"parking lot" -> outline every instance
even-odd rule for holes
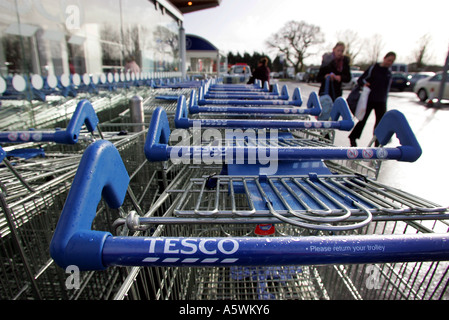
[[[393,161],[387,161],[383,163],[378,180],[383,183],[403,190],[445,206],[449,206],[448,186],[449,180],[449,171],[447,167],[449,156],[449,148],[447,137],[447,127],[449,123],[449,105],[443,105],[439,108],[429,108],[419,100],[414,92],[391,92],[388,101],[388,110],[397,109],[405,115],[420,144],[423,151],[422,155],[416,162],[412,163]],[[287,85],[291,94],[294,88],[299,87],[305,103],[311,91],[318,91],[318,84],[310,84],[293,81],[289,82],[279,81],[279,86]],[[361,137],[358,141],[358,146],[367,146],[372,137],[375,116],[372,112]],[[349,146],[348,132],[337,132],[335,144],[341,146]],[[345,90],[342,97],[346,97],[350,92]],[[391,144],[398,144],[397,139],[392,139]]]

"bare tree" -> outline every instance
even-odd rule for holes
[[[385,45],[383,41],[382,36],[379,34],[374,34],[372,37],[367,39],[365,43],[366,43],[367,56],[370,64],[378,61],[381,53]]]
[[[432,39],[430,34],[426,34],[422,36],[421,36],[417,42],[418,46],[413,52],[413,57],[416,64],[417,69],[420,69],[425,66],[426,62],[426,60],[430,58],[428,51],[428,48]]]
[[[102,61],[103,65],[110,66],[120,66],[122,59],[122,46],[121,41],[120,30],[112,26],[114,25],[107,24],[102,27],[100,31],[101,44],[102,54]]]
[[[295,68],[295,72],[303,70],[304,60],[312,54],[307,51],[311,48],[310,47],[324,42],[324,36],[319,27],[305,22],[290,21],[285,24],[285,26],[276,33],[270,36],[266,43],[269,48],[274,49],[278,51],[285,56],[285,59]]]
[[[364,41],[359,37],[358,33],[352,30],[343,30],[345,31],[341,31],[337,32],[337,40],[343,42],[346,46],[346,50],[345,54],[350,58],[351,63],[354,63],[355,60],[362,50],[364,46]]]
[[[125,60],[130,57],[134,58],[137,64],[141,65],[141,58],[140,37],[140,33],[139,26],[135,25],[130,25],[128,26],[124,26],[122,30],[122,34],[123,52]]]
[[[179,56],[179,38],[178,34],[165,27],[161,26],[158,26],[155,31],[154,36],[159,39],[160,39],[160,48],[161,52],[168,52],[173,55],[174,59],[177,59]]]

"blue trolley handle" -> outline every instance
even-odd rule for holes
[[[59,266],[64,267],[71,265],[76,265],[83,269],[104,269],[102,258],[102,250],[106,238],[112,235],[108,232],[91,230],[92,223],[96,215],[96,210],[102,196],[110,208],[118,208],[122,205],[130,180],[119,153],[111,142],[103,140],[98,140],[86,148],[73,181],[50,245],[50,252],[52,257]]]
[[[185,97],[182,94],[178,99],[174,120],[176,128],[188,128],[193,127],[194,123],[201,125],[203,127],[212,127],[249,129],[266,129],[270,128],[283,129],[297,129],[318,128],[337,129],[347,131],[351,130],[354,124],[351,113],[345,99],[339,97],[335,102],[330,115],[332,121],[313,122],[308,120],[273,120],[229,119],[220,119],[216,120],[212,119],[198,119],[192,120],[188,118],[188,110]],[[320,105],[319,102],[313,102],[317,105]]]
[[[275,84],[272,92],[264,92],[266,91],[257,92],[249,91],[251,92],[231,91],[211,91],[207,85],[200,87],[202,99],[215,99],[213,98],[228,99],[235,98],[258,99],[289,100],[289,94],[288,89],[286,85],[283,86],[281,91],[279,91],[279,85]]]
[[[409,162],[416,161],[422,154],[421,148],[403,114],[396,110],[391,110],[384,115],[376,130],[378,136],[382,144],[386,144],[395,132],[402,144],[398,147],[387,148],[383,147],[379,148],[325,147],[265,147],[266,152],[276,152],[276,160],[354,160],[358,159],[367,160],[395,160]],[[214,155],[223,159],[234,159],[237,154],[242,155],[247,159],[257,147],[242,147],[228,146],[224,147],[174,146],[169,146],[170,129],[166,112],[159,106],[153,113],[144,148],[144,153],[149,161],[168,161],[172,155],[183,158],[185,154],[189,157],[200,157]],[[331,116],[334,120],[344,114],[344,118],[351,117],[345,99],[339,97],[334,104],[334,108],[331,112]],[[175,122],[178,127],[189,127],[194,121],[198,121],[202,125],[201,120],[189,120],[186,116],[185,98],[181,96],[179,101],[184,101],[184,108],[178,108],[175,117]],[[349,125],[353,120],[342,120],[340,126]],[[322,126],[323,122],[316,122]]]
[[[232,88],[226,91],[226,87],[221,87],[221,89],[209,81],[207,81],[207,82],[203,80],[200,87],[201,87],[205,88],[205,92],[228,92],[232,93],[237,92],[239,93],[243,92],[256,94],[261,93],[279,93],[278,88],[278,84],[274,84],[273,87],[273,92],[270,92],[270,86],[267,81],[263,84],[263,88],[259,89],[261,90],[254,91],[250,91],[246,90],[247,91],[232,90]]]
[[[302,100],[298,100],[295,94],[292,96],[292,100],[288,100],[284,99],[283,100],[269,99],[251,99],[249,96],[248,99],[205,99],[204,88],[200,87],[199,92],[198,105],[260,105],[264,106],[269,105],[291,105],[302,106]],[[288,97],[288,90],[286,86],[284,86],[281,95],[285,97],[287,95]],[[298,88],[295,89],[299,90]]]
[[[0,145],[0,161],[1,163],[6,156],[6,153]]]
[[[396,133],[396,135],[401,144],[402,145],[397,148],[401,150],[401,157],[397,160],[411,162],[415,161],[422,155],[422,150],[405,116],[399,110],[389,110],[382,118],[380,122],[374,131],[374,134],[381,145],[386,145],[390,140],[394,133]]]
[[[270,92],[270,86],[268,82],[269,81],[265,81],[263,84],[263,88],[262,88],[263,90],[261,91],[266,92]]]
[[[26,131],[20,131],[0,132],[0,142],[13,143],[36,142],[53,142],[61,144],[76,144],[78,141],[79,134],[82,127],[85,124],[89,132],[94,132],[99,122],[99,120],[91,103],[87,100],[81,100],[78,104],[68,125],[66,130],[57,130],[52,132],[32,130]]]
[[[193,237],[172,237],[168,238],[150,237],[108,237],[105,241],[102,258],[105,265],[110,266],[226,266],[234,265],[247,266],[323,265],[336,264],[365,264],[426,261],[445,261],[449,259],[449,234],[423,234],[415,235],[405,234],[403,235],[360,235],[316,237],[312,236],[300,237],[223,237],[219,238]]]
[[[206,112],[235,113],[238,114],[263,114],[274,115],[278,114],[289,115],[319,115],[322,110],[318,98],[314,99],[309,98],[306,108],[290,107],[290,105],[297,106],[301,106],[303,101],[298,87],[294,91],[293,100],[287,104],[276,106],[276,105],[260,107],[261,106],[235,106],[223,105],[219,106],[215,105],[207,106],[201,106],[197,104],[196,94],[192,91],[188,108],[189,114],[196,114]],[[317,96],[316,92],[312,92],[310,96]]]

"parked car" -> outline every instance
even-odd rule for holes
[[[296,75],[296,80],[300,82],[303,81],[304,81],[305,76],[305,72],[298,72]]]
[[[362,71],[355,70],[351,71],[351,79],[349,82],[345,83],[343,83],[342,89],[345,90],[352,90],[357,84],[357,82],[360,76],[365,72]]]
[[[271,72],[270,74],[270,78],[274,79],[279,78],[279,73],[277,72]]]
[[[318,75],[319,71],[319,67],[310,67],[312,68],[308,68],[304,76],[304,81],[308,82],[316,82],[316,76]]]
[[[431,93],[434,92],[434,98],[437,98],[439,92],[442,79],[442,71],[433,76],[419,80],[415,85],[414,90],[420,100],[424,102],[431,97]],[[443,99],[449,99],[449,73],[446,81],[444,90],[443,95]]]
[[[435,72],[418,72],[414,73],[410,73],[407,78],[410,83],[410,88],[413,92],[415,86],[418,81],[425,78],[430,77],[435,75]]]
[[[251,68],[246,64],[237,64],[232,66],[228,72],[228,74],[223,77],[224,84],[225,83],[247,83],[250,78],[252,74],[251,72]]]
[[[247,75],[251,76],[251,68],[246,64],[237,64],[232,66],[231,67],[229,73],[229,74],[233,75],[237,74],[238,75]]]
[[[407,88],[408,88],[410,84],[405,74],[397,72],[399,73],[394,72],[392,75],[392,79],[390,91],[391,89],[395,89],[402,92],[403,91]]]

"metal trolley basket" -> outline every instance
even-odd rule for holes
[[[3,166],[0,168],[1,200],[0,210],[1,214],[0,219],[1,280],[0,295],[3,299],[21,299],[54,297],[54,293],[60,296],[60,287],[64,276],[54,264],[50,256],[48,247],[51,239],[51,235],[79,164],[85,144],[83,126],[92,138],[99,122],[91,103],[81,100],[74,112],[67,128],[50,131],[27,130],[2,132],[0,139],[4,147],[1,157]]]
[[[73,265],[83,270],[126,269],[126,278],[113,294],[115,299],[447,299],[449,279],[448,209],[397,189],[386,186],[362,175],[333,172],[325,165],[325,160],[359,158],[406,161],[415,161],[421,155],[421,149],[403,115],[396,111],[388,112],[376,130],[377,139],[385,145],[395,132],[402,144],[398,147],[358,148],[264,145],[257,138],[249,145],[240,145],[232,141],[219,146],[201,145],[174,146],[169,144],[170,125],[163,109],[157,108],[153,114],[144,149],[145,155],[150,162],[173,160],[183,163],[182,168],[144,215],[132,211],[117,220],[109,230],[92,228],[92,221],[97,218],[97,206],[103,198],[110,208],[120,208],[127,191],[129,176],[120,155],[114,145],[107,141],[97,141],[85,151],[51,242],[51,256],[62,269]],[[249,163],[256,151],[268,149],[277,153],[277,174],[268,173],[263,165]],[[231,156],[240,155],[243,162],[222,163]],[[333,120],[329,125],[342,128],[347,122]],[[252,125],[247,121],[245,128],[263,128],[257,120]],[[219,163],[201,161],[214,154]],[[271,124],[277,129],[280,121],[274,120]],[[243,123],[228,121],[234,127]],[[306,123],[302,121],[295,124],[299,128]],[[186,119],[183,127],[190,127]]]
[[[1,267],[0,298],[5,299],[77,299],[108,298],[115,287],[127,274],[125,270],[111,269],[106,272],[87,272],[78,280],[82,290],[72,291],[66,289],[67,273],[56,265],[50,256],[49,248],[51,239],[73,179],[80,165],[80,161],[86,148],[97,140],[107,139],[125,160],[124,164],[130,176],[130,180],[122,208],[127,211],[133,210],[140,213],[149,209],[176,174],[176,166],[169,162],[149,163],[142,152],[144,146],[146,131],[133,132],[134,126],[129,123],[122,123],[119,128],[131,131],[124,134],[114,126],[101,126],[91,104],[86,100],[81,99],[65,131],[61,129],[43,131],[29,130],[2,132],[1,139],[5,149],[0,148],[0,155],[2,166],[0,170],[0,233]],[[101,205],[97,207],[99,217],[94,223],[95,228],[106,229],[113,228],[113,221],[121,217],[121,211],[111,210],[106,206]]]

